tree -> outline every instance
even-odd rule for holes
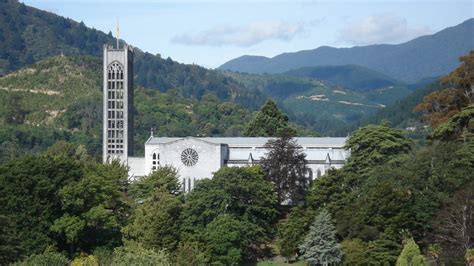
[[[32,255],[26,259],[18,263],[15,263],[15,265],[24,266],[36,265],[41,266],[47,266],[51,265],[60,266],[67,266],[71,263],[70,262],[63,254],[55,252],[46,252],[42,254],[36,254]]]
[[[249,122],[244,132],[244,136],[251,137],[273,137],[277,135],[278,131],[284,128],[288,128],[288,116],[281,112],[278,108],[276,104],[272,99],[268,99],[266,103],[262,106],[261,110],[257,113],[253,120]]]
[[[306,177],[306,172],[307,174],[305,155],[301,148],[288,132],[283,132],[280,138],[270,140],[265,144],[265,148],[269,150],[261,160],[260,164],[268,180],[273,183],[276,192],[280,203],[290,200],[294,205],[303,201],[310,182]]]
[[[183,208],[182,217],[183,230],[188,231],[202,230],[209,223],[221,214],[230,214],[242,220],[246,220],[258,227],[258,231],[261,237],[267,235],[274,220],[277,214],[277,201],[276,196],[273,192],[271,183],[265,180],[261,169],[257,166],[251,167],[225,167],[218,170],[214,175],[212,179],[202,180],[196,183],[195,188],[188,194],[185,204]]]
[[[343,258],[343,265],[366,265],[368,264],[367,259],[367,243],[366,243],[359,239],[346,239],[341,242],[341,248],[344,255]]]
[[[212,179],[200,180],[186,198],[181,217],[181,239],[186,242],[190,241],[198,244],[200,251],[209,254],[209,245],[203,232],[210,232],[208,227],[219,215],[228,215],[238,222],[228,222],[234,225],[238,223],[238,227],[244,227],[241,232],[245,232],[241,243],[247,243],[246,248],[236,247],[242,256],[248,259],[258,255],[266,242],[271,238],[273,231],[272,226],[277,214],[277,198],[270,182],[266,181],[259,166],[250,167],[230,167],[222,168],[214,174]],[[231,218],[228,217],[213,226],[218,227]]]
[[[250,243],[250,240],[247,236],[248,232],[247,231],[248,226],[244,225],[244,223],[227,214],[221,214],[206,226],[205,233],[207,244],[210,250],[211,259],[211,263],[223,265],[238,265],[242,259],[244,251]]]
[[[441,82],[445,89],[434,92],[424,97],[423,102],[418,105],[414,111],[423,113],[423,120],[429,123],[434,128],[443,123],[456,114],[463,108],[473,103],[474,99],[474,50],[467,55],[460,57],[461,64],[453,71],[448,75],[442,78]]]
[[[348,159],[347,166],[356,171],[365,169],[368,167],[378,165],[388,161],[392,158],[400,154],[407,153],[411,150],[412,141],[406,138],[402,130],[391,128],[385,125],[369,125],[355,131],[346,142],[345,148],[350,149],[351,153],[351,157]]]
[[[165,251],[161,250],[147,249],[137,243],[132,244],[134,245],[123,246],[116,248],[113,253],[112,265],[123,266],[129,265],[144,266],[149,266],[153,265],[160,266],[170,266],[171,262],[168,255]]]
[[[0,214],[0,265],[7,265],[13,262],[19,258],[22,250],[21,245],[20,239],[18,238],[14,224],[10,218],[4,215]]]
[[[455,193],[447,203],[442,207],[434,220],[434,227],[435,235],[440,242],[444,244],[443,250],[457,257],[462,256],[468,249],[472,247],[474,240],[474,182],[472,181]]]
[[[285,257],[288,261],[292,258],[296,257],[298,251],[298,247],[304,239],[306,233],[311,223],[313,212],[311,211],[307,211],[300,207],[293,208],[285,219],[279,221],[277,225],[278,235],[278,243],[280,254]]]
[[[428,265],[425,258],[422,256],[419,248],[415,241],[411,238],[406,241],[406,242],[403,249],[398,258],[396,264],[398,266],[415,266]]]
[[[326,265],[340,262],[342,258],[342,253],[336,238],[336,231],[334,225],[332,224],[331,217],[328,211],[323,208],[316,217],[310,229],[308,234],[305,238],[303,243],[299,247],[302,258],[308,261],[310,265],[314,265],[321,264]]]
[[[459,139],[466,143],[474,134],[474,105],[471,105],[462,109],[456,114],[451,117],[444,123],[438,126],[433,132],[432,137],[435,139],[446,141],[453,140],[457,140]]]
[[[62,216],[55,220],[49,229],[54,233],[58,240],[64,240],[69,247],[69,251],[72,256],[77,250],[89,253],[96,247],[104,245],[117,246],[121,244],[121,238],[120,229],[125,224],[128,213],[128,206],[123,192],[127,181],[127,169],[117,161],[114,161],[110,164],[104,164],[95,163],[87,164],[85,175],[76,181],[70,182],[61,188],[58,193],[60,200],[62,212]]]
[[[152,196],[147,198],[144,202],[137,206],[132,215],[129,224],[122,230],[126,241],[132,241],[140,243],[145,248],[159,250],[163,249],[172,251],[176,250],[179,239],[180,232],[178,222],[182,206],[182,202],[175,196],[169,193],[163,188],[153,191]]]
[[[178,195],[182,192],[181,185],[178,179],[178,174],[177,170],[170,166],[163,166],[158,168],[148,175],[140,178],[132,183],[129,190],[130,195],[138,201],[143,201],[152,196],[154,191],[162,189],[173,195]]]
[[[176,250],[176,257],[175,261],[176,265],[180,266],[197,265],[206,265],[207,261],[205,255],[199,249],[197,243],[183,242],[178,246],[177,252]]]
[[[13,221],[23,249],[22,256],[42,253],[47,246],[55,242],[50,233],[50,227],[56,219],[62,216],[61,199],[59,192],[63,186],[80,179],[84,172],[80,164],[69,158],[62,157],[54,158],[47,156],[27,156],[0,166],[0,199],[1,213],[7,216]]]

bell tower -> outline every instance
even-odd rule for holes
[[[117,40],[117,46],[115,47],[104,45],[103,52],[103,161],[118,159],[128,165],[128,156],[133,156],[133,58],[133,49],[126,44],[121,49]]]

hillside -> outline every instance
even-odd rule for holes
[[[256,90],[270,96],[275,99],[280,107],[289,115],[290,119],[306,127],[325,134],[331,133],[336,131],[363,118],[370,116],[386,106],[392,104],[397,100],[411,93],[411,90],[403,86],[390,86],[365,92],[363,91],[355,91],[331,84],[327,82],[312,78],[277,74],[251,74],[239,73],[227,71],[225,74],[239,82],[244,86],[252,90]]]
[[[0,1],[0,76],[45,58],[62,54],[67,56],[86,55],[101,57],[103,45],[115,43],[111,33],[107,34],[97,30],[89,28],[84,24],[51,13],[27,6],[15,0]],[[264,101],[265,97],[253,91],[249,91],[241,87],[234,81],[224,76],[218,72],[195,65],[180,64],[169,58],[164,59],[159,56],[144,52],[135,47],[135,83],[146,88],[158,89],[164,92],[170,89],[176,89],[179,95],[200,99],[209,92],[214,93],[220,100],[238,102],[252,109],[257,109]]]
[[[376,113],[360,119],[359,121],[330,133],[334,135],[343,135],[348,132],[352,132],[358,128],[371,124],[379,124],[386,121],[393,127],[407,129],[410,131],[414,131],[411,137],[425,137],[426,133],[424,129],[424,126],[421,122],[421,114],[414,112],[414,108],[420,103],[422,102],[423,98],[432,92],[440,89],[440,84],[436,81],[426,85],[425,85],[407,96],[397,100],[394,104],[383,109],[378,110]]]
[[[336,48],[324,46],[311,50],[280,54],[272,58],[248,56],[244,56],[231,60],[218,68],[220,69],[251,73],[280,73],[290,70],[308,66],[341,65],[355,64],[369,68],[401,81],[412,83],[426,77],[441,76],[453,70],[458,64],[458,59],[461,55],[466,54],[474,48],[474,19],[469,19],[458,25],[450,27],[431,35],[426,35],[398,45],[389,45],[385,44],[354,47],[350,48]]]
[[[84,144],[89,152],[95,155],[100,154],[101,146],[102,109],[101,92],[101,60],[88,56],[82,57],[53,57],[14,72],[0,78],[0,102],[5,103],[0,106],[0,144],[2,148],[0,154],[0,162],[23,153],[41,151],[58,140],[66,140],[73,143]],[[212,94],[206,94],[200,99],[182,97],[178,94],[178,90],[174,89],[164,92],[139,87],[135,89],[135,133],[136,149],[140,154],[144,142],[149,136],[151,127],[155,127],[155,134],[162,136],[238,136],[252,115],[251,111],[235,103],[222,101]]]
[[[373,70],[356,65],[344,65],[340,66],[327,66],[305,67],[288,71],[282,74],[300,77],[308,77],[326,81],[334,85],[343,87],[350,90],[359,91],[368,91],[385,87],[402,85],[402,82],[395,80],[392,78]]]

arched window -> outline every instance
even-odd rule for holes
[[[116,62],[114,62],[110,64],[108,68],[108,79],[111,80],[123,80],[124,75],[123,71],[123,67],[120,63]]]
[[[159,158],[159,153],[155,152],[153,152],[152,157],[152,167],[154,171],[158,166],[160,164],[159,160],[160,156]]]

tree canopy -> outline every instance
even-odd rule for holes
[[[248,123],[243,135],[249,137],[272,137],[277,136],[278,131],[288,127],[288,116],[279,110],[276,104],[273,100],[269,98],[266,102],[261,108],[254,118]]]

